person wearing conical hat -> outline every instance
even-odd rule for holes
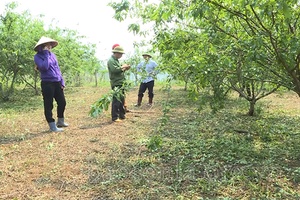
[[[69,125],[64,122],[64,114],[66,105],[66,101],[64,93],[65,84],[58,62],[56,55],[50,50],[58,45],[58,43],[56,40],[43,36],[42,36],[35,46],[33,50],[37,52],[34,56],[35,69],[39,71],[41,80],[41,85],[44,107],[44,114],[47,122],[49,123],[50,131],[59,132],[63,131],[62,127],[66,127]],[[57,115],[58,119],[56,124],[52,114],[53,106],[53,98],[57,103]]]
[[[147,106],[152,106],[153,102],[154,92],[153,93],[154,87],[154,79],[158,72],[156,69],[156,68],[158,65],[155,61],[151,59],[152,57],[150,53],[145,53],[141,55],[144,57],[144,61],[140,62],[137,66],[137,70],[140,74],[142,78],[142,80],[141,80],[138,92],[138,97],[137,104],[134,106],[138,107],[141,106],[142,101],[145,91],[148,90],[148,98],[149,98]]]
[[[115,90],[116,89],[122,88],[122,87],[125,82],[125,76],[124,72],[130,69],[130,65],[129,64],[125,64],[121,65],[119,61],[119,60],[123,55],[125,53],[123,47],[119,46],[121,45],[117,45],[113,47],[112,51],[112,55],[109,59],[107,63],[107,67],[108,67],[111,89]],[[125,112],[126,114],[124,107],[125,95],[125,91],[122,91],[123,93],[122,97],[119,99],[115,97],[113,97],[111,109],[111,117],[113,122],[118,122],[125,119]]]

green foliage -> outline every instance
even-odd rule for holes
[[[112,101],[113,95],[115,91],[113,90],[112,89],[109,93],[104,95],[94,103],[93,103],[89,112],[89,115],[93,117],[97,117],[105,111],[108,110],[109,105]]]
[[[287,1],[262,1],[256,2],[229,0],[224,2],[219,0],[209,1],[178,1],[172,0],[162,1],[156,4],[149,1],[133,1],[123,1],[118,4],[109,4],[116,10],[116,19],[131,17],[141,18],[143,23],[150,25],[154,23],[153,29],[154,35],[152,42],[154,48],[158,50],[162,58],[161,66],[176,79],[195,86],[197,92],[204,88],[208,88],[213,91],[212,109],[217,110],[221,103],[219,97],[224,96],[229,89],[234,90],[243,98],[249,102],[249,115],[254,115],[254,106],[256,102],[274,92],[282,86],[294,91],[300,96],[299,62],[300,58],[298,49],[299,45],[299,33],[296,29],[300,10],[298,2],[293,0]],[[132,24],[129,30],[138,31]]]
[[[162,139],[160,135],[153,135],[153,137],[152,135],[146,145],[148,149],[152,151],[156,151],[158,149],[162,147],[163,143]]]
[[[92,104],[89,113],[90,116],[95,118],[100,116],[103,112],[108,110],[109,106],[113,99],[114,98],[115,98],[120,101],[122,100],[120,99],[124,96],[124,92],[129,91],[129,88],[130,90],[132,84],[128,82],[125,82],[122,87],[118,88],[119,87],[116,87],[108,92],[108,93],[101,96],[97,101]]]
[[[42,28],[42,24],[36,21],[32,21],[29,13],[25,12],[21,14],[14,13],[13,10],[18,6],[13,3],[6,6],[5,15],[2,16],[0,22],[0,38],[2,42],[0,44],[0,88],[0,96],[4,101],[8,101],[10,97],[13,93],[16,84],[26,83],[34,85],[27,80],[34,80],[35,74],[33,68],[34,68],[32,55],[33,53],[32,49],[34,41],[34,36],[41,32],[35,30]]]
[[[33,57],[35,53],[32,49],[41,36],[47,36],[58,40],[61,45],[58,46],[52,50],[56,54],[63,74],[66,79],[67,84],[71,85],[71,84],[79,86],[82,82],[81,79],[85,73],[86,74],[95,75],[100,67],[100,62],[95,55],[95,50],[96,46],[91,44],[83,44],[81,40],[85,38],[79,35],[77,31],[58,28],[53,24],[49,27],[45,27],[42,16],[36,19],[27,11],[20,14],[15,11],[18,5],[13,2],[6,6],[4,13],[1,13],[0,24],[0,50],[0,98],[5,101],[8,101],[13,94],[15,87],[19,85],[24,84],[33,88],[36,94],[38,94],[39,88],[37,83],[39,80],[39,75],[34,69]]]

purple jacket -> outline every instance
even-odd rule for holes
[[[56,58],[55,54],[47,50],[44,50],[37,52],[34,57],[34,61],[40,73],[40,76],[42,81],[55,82],[61,82],[61,84],[64,88],[65,87],[65,83],[61,73],[60,68],[58,64],[57,58]]]

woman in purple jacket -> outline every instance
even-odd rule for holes
[[[69,125],[64,122],[64,113],[66,105],[66,99],[65,101],[64,91],[65,83],[60,70],[57,59],[54,53],[51,52],[51,49],[57,46],[58,42],[52,39],[42,36],[33,49],[37,52],[34,56],[34,61],[37,69],[40,73],[42,94],[43,95],[44,109],[44,114],[47,122],[49,123],[50,131],[59,132],[63,131],[63,129],[58,127],[66,127]],[[56,124],[52,114],[53,106],[53,98],[57,103],[57,115],[58,119]]]

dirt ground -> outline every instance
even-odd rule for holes
[[[42,106],[25,112],[20,111],[16,114],[8,114],[0,119],[1,130],[0,131],[0,199],[36,199],[40,200],[59,199],[92,199],[94,195],[93,191],[87,184],[89,178],[88,173],[94,166],[90,164],[95,157],[95,154],[102,155],[102,159],[111,155],[111,151],[121,145],[135,141],[147,134],[162,113],[160,103],[163,97],[163,93],[156,88],[156,94],[153,107],[146,106],[147,98],[144,98],[143,105],[139,108],[132,106],[136,103],[137,93],[137,88],[129,92],[126,99],[130,112],[126,114],[127,119],[121,122],[115,123],[111,123],[110,113],[110,109],[97,119],[88,116],[91,104],[107,91],[98,87],[90,87],[88,88],[80,88],[66,89],[67,108],[65,114],[65,120],[70,126],[66,128],[63,133],[48,132],[49,128],[44,118],[43,113]],[[42,104],[42,98],[40,96],[36,98],[37,104]]]

